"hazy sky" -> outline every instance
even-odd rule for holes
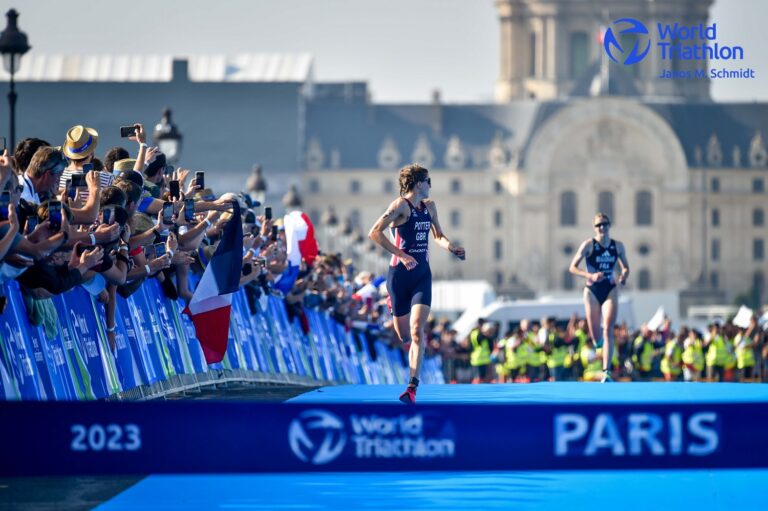
[[[12,6],[20,12],[19,27],[27,33],[34,52],[77,54],[171,54],[176,56],[211,53],[309,53],[313,55],[315,76],[318,81],[367,80],[376,102],[428,102],[431,90],[439,87],[446,102],[491,102],[498,71],[499,49],[499,28],[493,0],[217,0],[20,0],[13,2],[1,1],[3,14]],[[716,0],[711,14],[718,27],[718,37],[723,43],[745,47],[745,64],[756,70],[757,80],[724,80],[713,83],[712,93],[716,100],[737,101],[768,100],[768,36],[763,24],[768,15],[768,0]]]

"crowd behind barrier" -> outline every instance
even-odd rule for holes
[[[79,124],[66,131],[61,147],[33,137],[21,140],[10,157],[7,152],[0,156],[0,382],[5,399],[60,399],[137,398],[229,379],[302,382],[407,383],[406,347],[393,337],[382,278],[357,270],[339,254],[325,254],[316,246],[310,219],[298,210],[279,218],[247,193],[215,195],[201,171],[172,167],[158,148],[147,145],[142,124],[119,128],[127,146],[108,149],[102,161],[95,157],[99,138],[97,130]],[[226,323],[213,351],[209,331],[201,317],[216,285],[198,285],[206,272],[217,281],[226,274],[227,288],[233,291],[226,353],[222,349]],[[441,381],[440,361],[431,351],[425,365],[425,382]],[[222,269],[218,253],[227,254],[228,266]],[[128,148],[136,143],[134,157]]]
[[[590,339],[585,318],[572,317],[568,324],[555,322],[551,317],[540,321],[524,320],[512,326],[502,335],[497,323],[482,321],[465,339],[457,339],[455,331],[448,328],[442,330],[439,341],[439,352],[442,358],[445,381],[457,383],[483,382],[524,383],[540,381],[600,381],[602,374],[602,343]],[[768,376],[768,323],[762,322],[758,311],[742,328],[729,321],[724,324],[714,322],[703,332],[682,325],[676,332],[667,318],[656,330],[644,324],[634,333],[623,323],[614,327],[615,350],[613,354],[612,377],[622,381],[721,381],[764,382]]]
[[[4,289],[10,303],[0,318],[0,375],[4,400],[90,400],[110,397],[139,398],[193,387],[220,380],[219,373],[233,374],[237,380],[312,384],[335,383],[407,383],[408,371],[402,349],[391,347],[381,340],[368,338],[365,330],[344,327],[323,311],[306,310],[310,333],[305,334],[297,318],[290,322],[283,299],[273,295],[257,303],[257,312],[251,315],[244,291],[240,290],[234,296],[227,354],[220,364],[207,365],[190,319],[180,312],[184,301],[166,299],[157,281],[151,280],[126,299],[117,298],[116,349],[113,353],[108,344],[101,304],[85,290],[78,288],[52,298],[59,316],[57,336],[48,339],[42,326],[34,326],[29,322],[18,284],[11,281]],[[443,383],[439,357],[427,357],[424,367],[424,380],[429,383]]]

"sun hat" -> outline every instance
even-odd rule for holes
[[[81,125],[77,125],[67,130],[65,142],[62,147],[65,155],[72,160],[82,160],[93,154],[98,144],[99,135],[94,129]]]
[[[137,159],[129,158],[118,160],[114,162],[113,171],[124,171],[133,170],[135,164]]]

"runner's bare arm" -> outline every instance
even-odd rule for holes
[[[406,202],[402,199],[398,198],[390,204],[386,211],[376,222],[371,228],[368,234],[369,239],[370,239],[383,248],[393,254],[399,257],[403,257],[405,253],[391,242],[383,232],[394,223],[405,215]]]
[[[581,244],[570,265],[569,270],[572,274],[585,278],[589,278],[589,272],[579,269],[578,266],[585,257],[587,257],[590,246],[590,240],[586,240]]]
[[[618,280],[621,284],[625,284],[630,272],[630,270],[626,256],[625,248],[623,243],[617,241],[616,244],[618,254],[619,263],[621,267],[621,273]]]
[[[465,250],[463,247],[453,244],[445,235],[439,222],[437,210],[434,201],[430,200],[424,200],[425,203],[430,213],[432,223],[431,230],[434,238],[437,244],[455,255],[461,259],[465,259]]]

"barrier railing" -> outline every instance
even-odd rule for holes
[[[296,318],[290,322],[283,300],[273,295],[255,302],[256,313],[252,312],[244,291],[240,290],[234,295],[227,353],[221,364],[207,365],[190,319],[183,313],[183,302],[167,299],[156,279],[150,279],[127,299],[117,296],[114,354],[110,353],[103,306],[80,286],[52,299],[56,314],[56,336],[47,338],[44,328],[30,324],[22,295],[16,282],[12,281],[3,286],[9,304],[0,318],[0,400],[73,400],[114,399],[138,400],[230,381],[316,385],[346,383],[406,383],[408,375],[406,360],[402,352],[359,330],[347,330],[323,312],[306,309],[309,333],[305,334]],[[421,379],[427,383],[443,383],[440,358],[425,358]]]

